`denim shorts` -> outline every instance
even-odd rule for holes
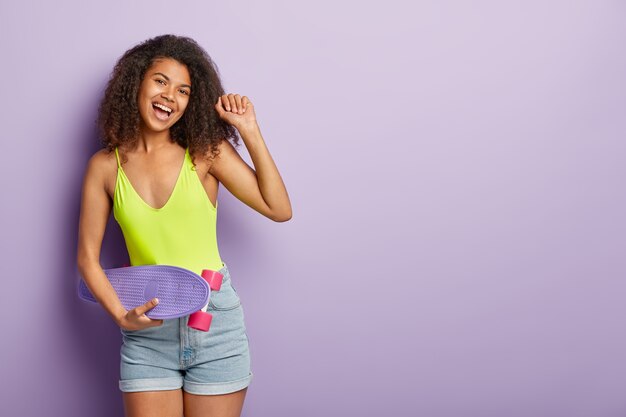
[[[223,268],[218,271],[223,274],[223,281],[219,291],[212,291],[207,311],[213,316],[209,331],[205,332],[193,329],[187,326],[189,316],[164,320],[162,325],[134,331],[120,329],[122,334],[119,389],[123,392],[131,392],[182,389],[189,393],[201,395],[214,395],[230,393],[246,388],[250,384],[252,377],[248,338],[244,321],[244,311],[239,297],[232,284],[227,265],[223,262]]]

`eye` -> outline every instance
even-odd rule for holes
[[[181,90],[179,91],[185,94],[185,95],[189,95],[189,93],[185,90]]]
[[[156,79],[155,81],[159,83],[165,84],[165,82],[164,81],[160,79]]]

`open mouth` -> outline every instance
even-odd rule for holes
[[[164,121],[168,119],[173,112],[174,111],[170,108],[159,103],[153,103],[152,105],[156,116],[158,119]]]

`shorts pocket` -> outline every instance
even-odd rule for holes
[[[228,283],[223,283],[219,291],[212,291],[210,296],[209,303],[209,309],[216,310],[230,310],[239,307],[241,303],[240,299],[235,289],[232,285],[230,281],[226,282]]]

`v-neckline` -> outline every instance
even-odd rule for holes
[[[178,175],[175,185],[166,202],[162,207],[158,208],[153,207],[148,204],[139,194],[136,190],[132,183],[125,173],[121,165],[119,167],[120,171],[127,181],[130,187],[134,193],[143,204],[150,209],[154,211],[160,211],[164,209],[168,206],[174,195],[177,189],[183,173],[186,164],[188,148],[186,148],[184,157],[183,162]]]

